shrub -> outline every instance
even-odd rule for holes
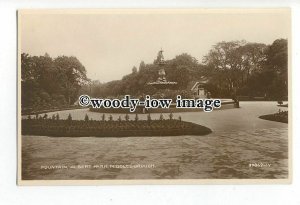
[[[45,113],[43,117],[43,119],[47,119],[48,117],[49,116]]]
[[[42,91],[41,93],[40,91],[40,96],[43,101],[47,102],[51,99],[50,95],[46,92]]]
[[[169,119],[172,120],[173,118],[173,113],[170,113],[169,115]]]
[[[161,112],[159,120],[160,118],[161,121],[165,119],[164,118]]]
[[[71,121],[72,119],[72,117],[70,113],[69,114],[67,118],[67,120]]]
[[[129,115],[127,113],[125,116],[125,120],[128,121],[129,121]]]
[[[86,114],[84,119],[85,121],[89,121],[89,116]]]

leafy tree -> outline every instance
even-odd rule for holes
[[[248,83],[251,74],[255,72],[261,72],[263,68],[263,66],[266,60],[266,55],[267,47],[265,44],[257,43],[248,43],[245,45],[240,47],[238,50],[241,53],[243,70],[245,71],[243,76],[242,77],[242,81],[246,83]]]
[[[231,97],[235,93],[239,95],[260,96],[266,96],[270,99],[276,99],[286,95],[287,95],[287,41],[283,39],[277,39],[272,45],[268,46],[264,44],[256,43],[247,43],[244,41],[221,42],[216,44],[204,58],[204,62],[206,65],[206,70],[205,72],[210,81],[208,86],[213,95],[213,96],[224,97]]]
[[[132,69],[132,73],[135,74],[137,73],[137,68],[134,66]]]
[[[69,104],[70,104],[75,101],[78,92],[81,86],[88,82],[88,80],[86,76],[86,72],[85,68],[76,57],[58,56],[54,61],[54,63],[59,72],[61,73],[60,78],[61,85],[64,91],[64,93],[67,99]]]
[[[214,46],[204,58],[204,61],[207,65],[210,70],[210,74],[214,82],[216,82],[218,88],[220,89],[225,88],[226,91],[225,95],[231,95],[235,88],[239,88],[239,82],[243,73],[243,66],[242,55],[239,51],[239,48],[245,43],[239,41],[223,42],[225,41],[215,44]]]
[[[269,92],[271,92],[270,95],[278,100],[283,98],[288,95],[288,43],[286,39],[278,39],[273,42],[273,43],[269,48],[268,52],[267,53],[267,60],[266,65],[267,71],[265,72],[271,73],[274,78],[270,80],[268,88]]]
[[[134,72],[125,76],[121,80],[117,80],[106,83],[101,84],[93,85],[92,90],[94,90],[93,94],[98,97],[121,96],[128,94],[135,96],[141,96],[144,94],[148,94],[152,95],[156,93],[157,89],[152,86],[146,84],[157,80],[159,67],[157,64],[146,64],[142,61],[139,68],[139,72]],[[191,56],[187,54],[177,55],[173,60],[168,60],[164,66],[167,76],[167,80],[172,81],[178,82],[178,86],[174,89],[182,90],[191,89],[187,87],[188,83],[193,79],[198,79],[203,73],[203,66],[198,63],[196,59]],[[87,90],[87,87],[84,89]]]
[[[96,81],[91,82],[86,76],[86,71],[84,67],[76,57],[60,56],[56,58],[52,58],[47,54],[40,56],[31,56],[25,53],[21,53],[21,82],[22,92],[21,97],[22,109],[40,110],[67,106],[73,104],[78,98],[78,94],[87,93],[94,97],[117,98],[122,98],[124,95],[129,94],[138,98],[146,94],[153,96],[162,96],[174,99],[178,93],[186,95],[187,97],[192,96],[190,83],[196,82],[204,76],[209,80],[206,87],[213,97],[233,97],[233,95],[264,96],[270,99],[276,99],[286,98],[288,90],[288,45],[286,39],[277,39],[271,45],[267,45],[259,43],[248,43],[245,41],[238,41],[220,42],[213,46],[206,56],[203,59],[203,63],[199,63],[197,59],[186,53],[183,53],[170,60],[165,60],[164,68],[166,73],[167,80],[177,82],[177,87],[172,88],[172,90],[159,90],[147,84],[157,80],[160,67],[156,62],[148,64],[141,62],[138,69],[134,66],[131,73],[119,80],[103,83]]]
[[[77,99],[79,90],[81,87],[89,81],[86,76],[86,72],[84,67],[76,57],[71,57],[61,56],[53,59],[47,53],[42,56],[31,56],[25,53],[21,53],[21,82],[22,92],[21,97],[22,109],[42,110],[54,107],[59,107],[72,104]]]
[[[143,71],[145,68],[146,66],[144,62],[145,61],[141,61],[140,65],[139,66],[139,72]]]
[[[283,39],[278,39],[273,42],[272,45],[268,46],[265,50],[265,59],[262,63],[260,70],[252,73],[246,86],[249,90],[249,93],[254,96],[254,95],[258,95],[267,97],[268,99],[279,100],[287,99],[288,91],[288,45],[287,40]]]

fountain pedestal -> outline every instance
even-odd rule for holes
[[[163,50],[160,50],[158,53],[157,59],[156,62],[159,66],[160,68],[158,72],[158,78],[155,82],[151,82],[147,84],[150,85],[158,89],[172,89],[177,86],[177,82],[175,82],[167,81],[166,77],[166,73],[164,69],[165,61],[164,62]]]

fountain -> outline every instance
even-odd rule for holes
[[[151,82],[147,84],[150,85],[158,89],[172,89],[177,86],[177,82],[173,82],[169,81],[166,80],[166,74],[164,68],[165,63],[163,54],[163,50],[161,49],[158,53],[157,59],[156,63],[158,64],[160,68],[158,72],[158,78],[155,82]]]

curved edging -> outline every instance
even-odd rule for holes
[[[149,120],[129,121],[99,121],[67,120],[39,119],[22,119],[22,135],[35,135],[42,136],[65,137],[88,137],[92,136],[97,137],[123,137],[146,136],[170,136],[193,135],[206,135],[212,132],[210,128],[190,122],[172,119],[173,120],[155,120],[147,121]]]
[[[288,123],[288,111],[283,111],[285,112],[280,112],[278,113],[265,115],[259,116],[260,119],[272,121],[284,123]]]

